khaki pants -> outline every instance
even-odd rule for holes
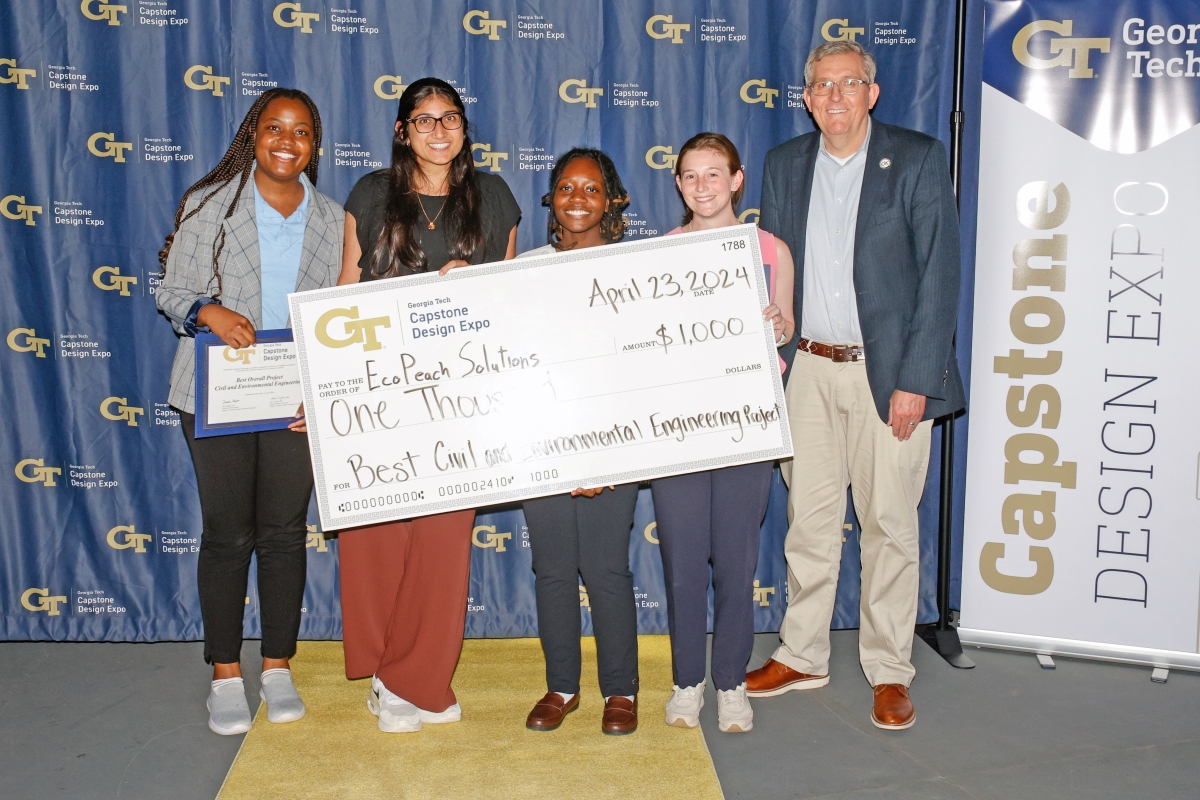
[[[822,357],[798,351],[786,395],[795,456],[784,476],[789,479],[789,529],[785,542],[789,584],[788,606],[780,633],[782,644],[772,658],[798,671],[818,675],[829,674],[829,630],[834,609],[841,556],[847,485],[852,489],[854,506],[861,526],[860,662],[870,684],[910,684],[916,672],[910,661],[917,612],[919,577],[919,537],[917,507],[922,495],[928,465],[932,421],[920,422],[907,442],[900,443],[877,414],[863,363],[837,363]]]

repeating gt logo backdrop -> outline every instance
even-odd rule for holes
[[[503,19],[491,19],[489,11],[471,10],[463,18],[462,23],[465,30],[469,33],[475,35],[486,35],[489,40],[497,41],[501,39],[497,30],[507,27],[507,21]]]
[[[27,205],[25,195],[8,195],[0,200],[0,214],[11,220],[24,222],[28,226],[36,226],[35,214],[43,214],[42,206]]]
[[[408,85],[402,84],[402,77],[398,75],[381,75],[374,81],[373,88],[375,94],[380,98],[386,100],[398,100]]]
[[[359,320],[359,311],[357,305],[349,308],[337,308],[327,311],[318,318],[315,331],[316,338],[324,345],[331,348],[340,348],[362,343],[364,351],[380,350],[383,345],[376,339],[376,331],[378,327],[391,328],[390,317],[386,316]],[[343,324],[346,338],[336,338],[329,333],[329,327],[332,321],[341,318],[349,319]]]
[[[46,488],[58,486],[54,476],[61,476],[63,470],[58,467],[45,466],[44,459],[27,458],[17,463],[14,470],[17,478],[26,483],[42,483]]]
[[[125,151],[133,149],[133,143],[117,141],[114,133],[96,132],[90,136],[86,143],[90,152],[97,157],[106,158],[111,157],[117,163],[125,163]]]
[[[821,29],[821,36],[827,41],[857,41],[857,36],[865,34],[865,29],[861,27],[850,27],[850,19],[830,19],[824,23]]]
[[[751,104],[763,103],[766,108],[774,108],[774,98],[780,94],[779,89],[768,88],[766,79],[752,79],[743,83],[738,94],[744,103]]]
[[[596,98],[604,95],[604,89],[599,87],[595,88],[588,88],[586,79],[568,79],[561,83],[558,90],[559,97],[565,102],[574,104],[579,103],[584,103],[586,108],[598,108]]]
[[[287,28],[300,28],[300,32],[306,34],[313,34],[312,23],[320,21],[320,12],[303,12],[301,2],[286,2],[276,5],[273,11],[273,19],[279,26]]]
[[[103,400],[100,405],[100,413],[107,419],[114,421],[123,421],[129,426],[138,427],[137,417],[145,414],[144,408],[128,405],[127,398],[112,396]]]
[[[687,23],[675,23],[672,15],[654,15],[647,20],[645,27],[646,32],[651,38],[662,40],[668,40],[673,44],[684,44],[682,33],[691,30],[691,25]]]
[[[138,278],[134,276],[121,276],[119,267],[106,265],[97,268],[92,275],[92,282],[98,288],[105,291],[117,291],[119,295],[127,297],[132,296],[129,287],[138,283]]]
[[[46,358],[45,349],[51,344],[49,339],[37,337],[35,329],[29,328],[16,328],[10,331],[6,339],[8,346],[16,352],[32,352],[39,358]]]
[[[657,145],[648,149],[645,156],[645,161],[647,165],[656,170],[674,170],[678,160],[678,155],[674,155],[672,146]]]
[[[472,539],[474,546],[484,549],[493,549],[498,553],[507,551],[506,541],[510,543],[514,534],[510,532],[497,532],[496,525],[484,525],[475,527],[472,534]]]
[[[19,68],[15,59],[0,58],[0,67],[7,67],[7,74],[0,78],[0,84],[16,84],[17,89],[27,90],[30,88],[27,81],[31,78],[35,78],[37,74],[36,70],[29,68]]]
[[[67,596],[51,595],[49,588],[29,588],[23,592],[20,599],[21,605],[26,609],[33,612],[46,612],[50,617],[61,615],[58,605],[67,603]]]
[[[474,143],[472,146],[472,153],[475,159],[474,166],[479,169],[485,168],[494,173],[503,171],[500,165],[501,160],[507,161],[509,157],[508,153],[499,151],[493,152],[490,144],[484,143]]]
[[[128,9],[126,5],[109,4],[106,0],[82,0],[81,9],[84,16],[91,20],[100,21],[107,21],[108,26],[120,26],[120,20],[118,15],[127,13]]]
[[[118,550],[132,549],[136,553],[147,553],[146,544],[152,541],[153,534],[137,533],[134,526],[115,526],[109,530],[105,538],[109,547]]]
[[[1089,56],[1092,50],[1097,50],[1101,53],[1109,53],[1111,38],[1072,38],[1073,20],[1063,20],[1059,22],[1051,20],[1037,20],[1023,27],[1013,39],[1012,50],[1017,61],[1030,69],[1045,70],[1057,67],[1069,67],[1068,78],[1094,78],[1094,72],[1089,63]],[[1042,58],[1034,56],[1030,51],[1030,44],[1036,34],[1043,31],[1059,35],[1048,38],[1048,53],[1056,54],[1054,58]]]
[[[210,66],[196,64],[184,72],[184,83],[188,88],[198,91],[209,91],[215,97],[224,97],[221,86],[230,84],[230,78],[211,74],[214,69]]]

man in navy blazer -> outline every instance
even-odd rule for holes
[[[928,465],[932,420],[966,405],[953,347],[960,282],[960,244],[955,200],[944,147],[928,135],[871,120],[870,111],[880,95],[873,58],[855,41],[825,42],[811,53],[805,67],[805,101],[819,130],[774,148],[766,158],[760,224],[787,242],[797,256],[794,303],[800,335],[789,374],[787,401],[795,453],[790,472],[789,529],[784,547],[789,567],[789,605],[780,631],[782,644],[766,665],[746,675],[749,696],[766,697],[828,684],[829,634],[839,572],[847,484],[851,487],[861,531],[860,662],[874,690],[873,724],[885,729],[904,729],[916,722],[908,688],[916,672],[911,663],[919,584],[919,538],[917,512]]]

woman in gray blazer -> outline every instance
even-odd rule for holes
[[[204,524],[198,563],[198,584],[205,635],[205,659],[215,667],[208,703],[210,729],[222,735],[245,733],[252,725],[239,665],[249,561],[256,554],[262,629],[262,696],[271,723],[301,719],[306,710],[290,678],[289,659],[295,653],[306,572],[305,523],[313,482],[307,442],[302,408],[290,429],[195,438],[195,333],[212,331],[232,348],[253,346],[257,330],[290,327],[286,293],[334,286],[340,273],[345,215],[342,207],[315,189],[322,124],[313,101],[300,90],[270,89],[253,104],[220,164],[185,193],[160,258],[165,274],[156,295],[158,308],[167,316],[180,338],[171,374],[169,403],[179,411],[195,469]]]

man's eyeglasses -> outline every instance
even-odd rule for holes
[[[839,87],[841,95],[851,95],[856,94],[861,86],[867,85],[871,82],[861,79],[849,78],[839,81],[823,81],[810,84],[808,88],[811,93],[815,96],[826,96],[831,94],[835,86]]]
[[[439,121],[445,130],[449,131],[461,128],[463,121],[463,117],[461,113],[452,112],[439,117],[423,115],[405,121],[412,124],[417,132],[425,134],[432,133]]]

